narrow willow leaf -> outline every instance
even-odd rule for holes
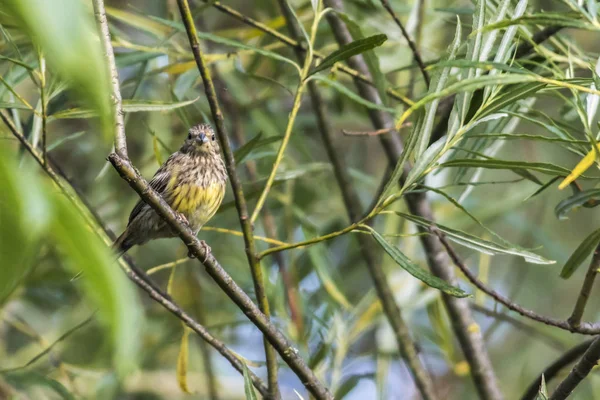
[[[557,176],[549,180],[539,188],[533,193],[525,198],[523,201],[524,202],[540,194],[544,191],[560,178],[561,177]]]
[[[555,208],[555,214],[557,218],[561,220],[568,219],[567,214],[577,207],[583,206],[588,202],[592,203],[594,206],[600,204],[600,189],[591,189],[589,190],[585,190],[571,196],[561,201]]]
[[[500,110],[524,98],[529,97],[536,93],[542,89],[545,88],[546,84],[537,82],[529,82],[531,83],[526,83],[507,86],[500,94],[496,95],[489,102],[485,103],[479,111],[478,116],[482,117]]]
[[[319,75],[314,75],[309,78],[311,79],[320,81],[331,87],[355,102],[368,108],[373,109],[379,110],[391,113],[395,113],[395,109],[378,104],[374,103],[364,99],[350,90],[340,83],[336,81],[330,79]]]
[[[62,138],[55,141],[46,148],[48,152],[53,150],[65,143],[76,139],[80,137],[85,134],[85,131],[79,131]]]
[[[397,184],[403,172],[404,166],[410,154],[416,145],[424,130],[426,118],[424,116],[417,119],[409,137],[408,142],[389,179],[381,193],[377,203],[380,204],[388,197],[391,191]],[[449,59],[453,60],[460,45],[460,40],[462,33],[460,20],[457,16],[457,26],[453,42],[450,46]],[[425,159],[421,158],[416,160],[419,165],[419,169],[411,175],[415,176],[422,171],[426,170],[429,166],[428,161],[434,158],[437,153],[433,154],[440,147],[435,147],[430,150]],[[397,128],[403,124],[396,122]],[[435,118],[435,112],[429,116]],[[431,124],[430,127],[429,136],[431,133]],[[434,81],[438,79],[434,77]]]
[[[274,136],[263,139],[261,139],[262,135],[262,132],[260,132],[246,143],[237,149],[234,153],[234,157],[236,161],[236,164],[240,164],[244,162],[249,155],[258,149],[272,143],[282,140],[283,136]]]
[[[387,96],[385,90],[387,85],[386,83],[386,79],[380,68],[379,60],[374,50],[369,50],[363,53],[363,57],[368,68],[370,74],[377,89],[380,98],[383,105],[387,105]],[[343,20],[354,40],[362,39],[365,37],[359,24],[351,18],[348,14],[338,11],[336,11],[337,15]]]
[[[23,393],[27,392],[27,389],[38,388],[46,388],[50,389],[55,393],[51,397],[49,393],[44,395],[44,398],[59,398],[63,400],[77,400],[64,385],[58,381],[36,371],[26,371],[24,372],[3,373],[3,378],[5,378],[10,387],[13,387],[17,389],[23,389]],[[17,399],[20,397],[14,396],[7,396],[6,399]]]
[[[52,203],[36,175],[24,167],[20,168],[16,165],[14,157],[8,148],[0,145],[0,181],[2,185],[0,192],[0,256],[2,263],[0,270],[0,306],[9,295],[20,285],[29,272],[34,260],[41,238],[45,235],[50,223],[50,216],[52,212]]]
[[[21,103],[9,102],[0,102],[0,109],[25,109],[29,110],[30,108],[25,105]]]
[[[154,135],[152,135],[153,149],[154,155],[158,166],[161,166],[163,163],[163,161],[160,149],[160,144],[158,138]]]
[[[529,140],[533,141],[554,142],[572,144],[587,144],[588,142],[584,140],[577,140],[551,137],[539,135],[525,134],[519,134],[489,133],[483,134],[471,134],[465,137],[465,139],[486,138],[494,139],[499,140]]]
[[[559,189],[563,189],[571,183],[577,179],[588,169],[593,165],[596,159],[596,152],[597,151],[593,150],[586,154],[586,155],[576,166],[560,184]],[[600,150],[600,144],[597,149]]]
[[[345,309],[348,310],[352,309],[352,306],[334,280],[329,272],[332,265],[327,256],[325,244],[320,243],[313,246],[309,247],[308,251],[313,266],[326,293],[336,302]]]
[[[505,241],[503,245],[479,238],[473,235],[438,224],[434,224],[429,220],[416,216],[396,211],[396,214],[420,226],[429,228],[434,226],[442,232],[446,234],[449,239],[464,246],[485,254],[492,255],[500,254],[509,255],[514,255],[522,257],[526,262],[538,264],[552,264],[556,261],[546,259],[536,254],[518,247]]]
[[[534,400],[548,400],[549,398],[547,391],[546,383],[545,378],[543,373],[541,379],[540,387],[536,396]]]
[[[170,111],[190,105],[197,101],[199,98],[198,96],[196,99],[178,102],[168,102],[144,100],[123,100],[123,112],[159,112]],[[62,119],[80,119],[91,118],[97,116],[97,112],[87,109],[75,108],[59,111],[49,116],[49,120]]]
[[[387,36],[384,34],[378,34],[362,39],[358,39],[341,47],[322,60],[320,64],[314,68],[309,72],[309,76],[329,68],[333,66],[335,63],[343,61],[351,57],[380,46],[387,40]]]
[[[572,254],[567,261],[563,267],[560,274],[560,278],[566,279],[570,278],[572,275],[578,268],[594,250],[600,242],[600,229],[598,229],[585,238],[583,241]]]
[[[519,169],[534,171],[554,176],[565,176],[569,171],[565,168],[553,164],[537,162],[532,162],[512,161],[493,159],[455,159],[437,165],[441,168],[460,167],[468,167],[490,169],[510,170],[517,173]]]
[[[136,296],[134,289],[123,273],[115,273],[114,256],[104,242],[89,228],[81,215],[75,211],[74,205],[61,196],[56,195],[54,201],[54,210],[52,225],[52,237],[70,261],[69,265],[75,273],[83,272],[84,293],[91,298],[98,309],[98,316],[101,322],[109,329],[111,342],[114,349],[114,360],[117,371],[121,376],[131,372],[136,367],[136,361],[140,344],[138,340],[142,331],[141,307]]]
[[[179,352],[177,360],[177,366],[176,371],[177,381],[180,388],[184,393],[191,394],[188,386],[187,377],[188,370],[189,350],[189,337],[190,329],[185,326],[183,328],[183,334],[181,340]]]
[[[17,23],[18,27],[39,46],[53,71],[67,80],[74,91],[85,103],[99,115],[105,138],[113,138],[113,110],[109,101],[111,90],[108,69],[92,14],[92,8],[77,0],[8,0],[3,2],[2,11]]]
[[[374,230],[371,230],[371,233],[374,238],[392,259],[402,268],[413,276],[429,286],[440,290],[449,295],[460,298],[470,296],[462,290],[449,284],[445,281],[433,275],[427,271],[421,268],[414,263],[407,257],[395,246],[391,244],[382,236]]]
[[[254,389],[252,381],[247,365],[244,362],[243,365],[244,388],[245,396],[246,400],[258,400],[258,398]]]
[[[30,71],[33,71],[35,68],[19,60],[2,55],[0,55],[0,60],[5,60],[17,65],[18,65]]]
[[[583,20],[577,17],[571,17],[568,13],[560,14],[556,13],[542,12],[544,13],[527,15],[515,19],[500,21],[500,22],[488,25],[483,28],[484,32],[505,28],[515,25],[532,25],[557,26],[575,28],[594,31],[598,31],[598,27]]]

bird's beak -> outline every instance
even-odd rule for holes
[[[195,139],[202,144],[204,144],[208,142],[209,140],[205,133],[202,133]]]

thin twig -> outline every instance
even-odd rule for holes
[[[540,331],[516,318],[511,316],[506,313],[501,313],[473,303],[472,309],[477,312],[502,322],[506,322],[512,325],[516,328],[525,332],[530,336],[537,336],[542,341],[551,347],[560,351],[565,351],[565,345],[560,341],[551,336]]]
[[[389,133],[395,131],[395,128],[385,128],[371,131],[353,131],[342,129],[342,133],[347,136],[376,136]],[[400,129],[412,126],[412,122],[405,122],[398,128]]]
[[[572,348],[566,352],[551,364],[540,374],[537,377],[526,390],[524,394],[521,398],[521,400],[534,400],[540,388],[542,377],[543,376],[546,383],[550,382],[553,378],[557,376],[559,372],[569,364],[575,361],[588,349],[595,339],[590,339]]]
[[[559,385],[549,399],[550,400],[561,400],[566,399],[579,384],[590,372],[597,364],[600,357],[600,337],[597,337],[585,352],[579,362],[575,365],[570,373]]]
[[[574,326],[578,326],[580,323],[596,277],[598,273],[598,268],[600,268],[600,243],[596,248],[584,279],[581,290],[578,297],[572,314],[568,320],[569,323]]]
[[[255,218],[248,219],[247,207],[241,183],[237,175],[236,166],[228,135],[225,128],[223,115],[220,108],[212,79],[201,49],[191,11],[187,0],[178,0],[177,2],[195,60],[204,84],[205,91],[216,127],[217,134],[224,156],[227,171],[232,188],[245,243],[246,253],[254,284],[255,292],[260,309],[268,320],[270,316],[270,309],[264,286],[263,276],[261,266],[256,254],[256,249],[253,234],[253,223]],[[280,398],[277,375],[278,371],[277,358],[274,350],[269,344],[265,336],[264,342],[270,394],[270,398],[275,399]]]
[[[133,265],[126,255],[127,262],[120,260],[120,265],[131,280],[160,304],[182,321],[210,345],[218,351],[238,372],[243,373],[243,363],[239,360],[237,355],[229,350],[224,343],[217,339],[203,326],[196,321],[171,300],[169,296],[162,292],[154,282],[142,271]],[[95,233],[96,221],[89,219],[88,213],[95,215],[93,209],[83,210],[79,200],[85,204],[85,198],[75,199],[72,192],[77,192],[76,188],[67,186],[63,180],[48,166],[44,166],[42,159],[31,145],[17,129],[7,115],[5,115],[4,110],[0,110],[0,117],[9,129],[63,193],[74,205],[78,211],[84,218]],[[250,372],[254,386],[265,396],[268,394],[267,386],[254,373]],[[103,228],[108,236],[112,239],[116,239],[115,235]]]
[[[122,98],[120,88],[118,72],[116,65],[106,14],[106,12],[103,0],[93,0],[94,11],[96,22],[99,26],[100,32],[100,40],[106,60],[108,64],[112,88],[111,99],[113,103],[114,120],[115,138],[115,150],[120,157],[127,158],[128,156],[122,105]]]
[[[401,314],[401,310],[395,300],[387,279],[368,236],[359,235],[357,239],[364,259],[387,318],[395,334],[398,346],[414,378],[417,387],[424,399],[431,400],[436,399],[435,389],[431,378],[419,359],[417,348],[411,337],[409,329]],[[324,104],[315,83],[311,81],[308,85],[308,90],[315,115],[317,119],[317,124],[329,158],[333,166],[334,172],[350,221],[357,221],[361,219],[362,211],[359,196],[355,189],[343,159],[338,154],[333,144],[333,140]],[[286,22],[291,37],[297,40],[301,37],[301,33],[287,1],[279,0],[279,5]],[[296,56],[300,61],[303,57],[303,52],[297,49]]]
[[[572,325],[567,321],[560,320],[540,315],[513,302],[504,296],[492,289],[488,287],[475,276],[464,263],[442,233],[437,228],[432,228],[433,233],[437,236],[455,265],[460,269],[468,280],[475,286],[498,302],[502,304],[511,310],[516,312],[523,316],[533,320],[571,332],[589,335],[596,335],[600,334],[600,323],[581,323],[577,326]]]
[[[400,29],[411,50],[413,54],[413,57],[422,73],[424,79],[428,88],[430,83],[430,78],[426,70],[426,67],[415,44],[406,30],[404,26],[397,16],[393,9],[387,0],[380,0],[383,6],[392,17]]]
[[[45,59],[41,53],[40,49],[39,59],[40,77],[40,98],[42,113],[41,112],[42,124],[42,158],[45,166],[48,162],[47,157],[47,107],[46,68],[46,64]]]

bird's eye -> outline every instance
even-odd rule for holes
[[[212,140],[215,141],[215,135],[212,135]]]
[[[190,139],[192,139],[192,135],[193,134],[189,133],[187,138]]]

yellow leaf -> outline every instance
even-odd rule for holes
[[[577,179],[580,176],[588,169],[592,166],[595,160],[596,156],[596,150],[592,150],[583,158],[566,178],[560,183],[559,188],[561,190]],[[600,149],[600,145],[597,145],[599,151]]]
[[[187,382],[188,358],[189,343],[188,339],[190,331],[190,328],[184,327],[183,335],[181,341],[180,349],[177,361],[177,366],[176,373],[177,379],[179,386],[183,392],[191,394]]]

